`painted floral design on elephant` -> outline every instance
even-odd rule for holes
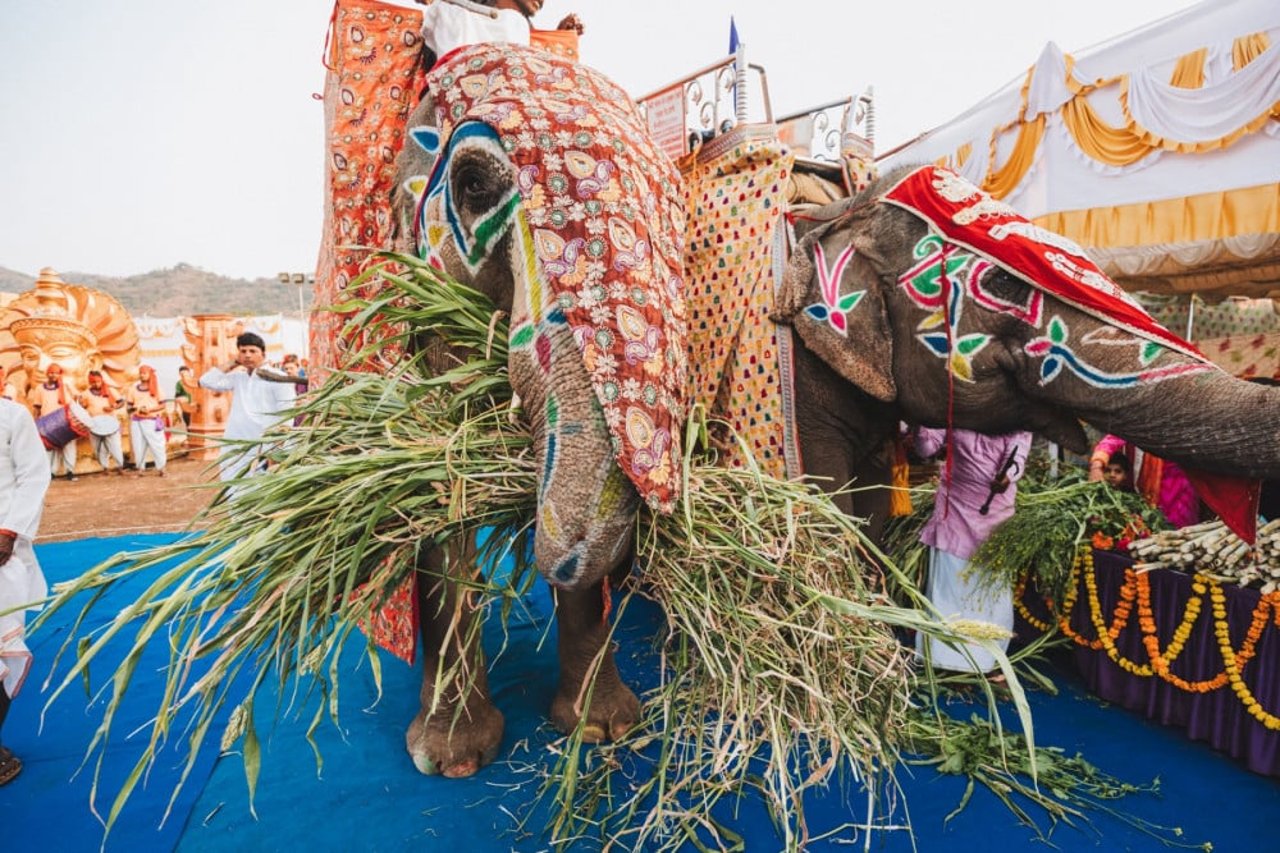
[[[990,343],[991,336],[984,333],[960,333],[960,327],[964,306],[963,293],[978,288],[978,276],[975,272],[975,256],[944,240],[936,234],[929,234],[920,240],[913,249],[913,256],[919,259],[915,265],[899,276],[899,284],[914,303],[928,312],[917,327],[917,339],[936,356],[948,360],[950,370],[955,377],[967,382],[974,381],[972,362],[974,357]]]
[[[855,247],[851,244],[847,245],[835,259],[832,265],[828,267],[821,242],[814,242],[814,266],[818,274],[823,301],[809,305],[804,309],[807,314],[820,322],[825,321],[842,336],[847,336],[848,327],[847,315],[855,309],[866,293],[865,289],[851,292],[842,296],[839,291],[840,282],[845,270],[855,255]]]
[[[1163,367],[1148,367],[1125,373],[1111,373],[1092,365],[1069,344],[1070,331],[1066,322],[1055,314],[1048,323],[1046,335],[1031,340],[1023,348],[1028,355],[1043,359],[1040,369],[1040,385],[1046,385],[1055,380],[1066,370],[1092,386],[1099,388],[1128,388],[1144,383],[1148,384],[1217,369],[1210,363],[1181,361]],[[1140,358],[1154,358],[1160,352],[1151,352],[1144,348]]]

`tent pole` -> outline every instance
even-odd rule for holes
[[[1185,340],[1189,341],[1193,340],[1192,336],[1194,324],[1196,300],[1197,300],[1196,294],[1192,293],[1189,298],[1189,309]]]

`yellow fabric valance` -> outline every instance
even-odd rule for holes
[[[1197,154],[1228,147],[1244,136],[1262,130],[1270,121],[1280,119],[1280,104],[1268,104],[1264,110],[1218,138],[1187,141],[1162,137],[1137,122],[1129,109],[1129,75],[1083,83],[1074,77],[1074,58],[1066,55],[1065,62],[1067,89],[1073,95],[1059,109],[1065,127],[1074,143],[1085,155],[1106,166],[1116,168],[1129,167],[1158,150],[1189,154]],[[1045,113],[1026,121],[1032,67],[1021,89],[1021,105],[1017,119],[992,131],[989,141],[990,152],[982,187],[996,198],[1005,198],[1015,190],[1035,162],[1045,126]],[[1169,80],[1174,87],[1199,90],[1204,87],[1208,48],[1202,48],[1179,57]],[[1264,31],[1234,39],[1232,47],[1233,67],[1238,72],[1270,48],[1270,39]],[[1102,118],[1087,100],[1088,96],[1111,84],[1118,84],[1120,105],[1125,124],[1113,125]],[[1016,129],[1019,137],[1007,161],[998,167],[996,149],[1001,136]],[[966,143],[953,156],[940,158],[937,164],[958,168],[969,158],[971,143]]]
[[[1036,218],[1035,224],[1070,238],[1081,246],[1106,248],[1187,242],[1220,239],[1241,235],[1280,232],[1280,183],[1252,187],[1151,202],[1059,212]]]
[[[1175,87],[1189,89],[1200,89],[1204,84],[1205,74],[1204,70],[1208,52],[1208,48],[1201,48],[1179,58],[1172,73],[1170,84]]]
[[[969,159],[972,154],[972,143],[965,143],[952,155],[942,157],[936,160],[934,165],[958,171],[962,168]]]
[[[1234,40],[1232,52],[1233,62],[1233,70],[1237,72],[1254,60],[1259,55],[1269,48],[1270,44],[1268,35],[1263,31],[1246,36],[1242,36]]]
[[[1018,137],[1010,154],[1003,166],[994,169],[999,132],[992,137],[988,172],[981,187],[995,198],[1004,198],[1016,188],[1035,161],[1036,154],[1044,134],[1046,116],[1042,114],[1031,121],[1018,124]]]
[[[1127,166],[1140,160],[1152,152],[1152,147],[1144,142],[1140,136],[1128,127],[1116,127],[1109,124],[1096,113],[1084,95],[1078,95],[1062,106],[1062,118],[1066,128],[1082,151],[1093,159],[1111,166]]]

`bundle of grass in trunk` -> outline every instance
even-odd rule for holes
[[[380,343],[397,342],[409,354],[385,376],[339,371],[301,407],[302,430],[278,429],[257,445],[271,461],[271,473],[236,483],[209,510],[202,529],[178,544],[115,559],[60,587],[42,622],[75,599],[175,559],[128,609],[99,631],[67,637],[77,652],[50,701],[84,675],[113,636],[137,628],[130,654],[114,674],[104,719],[89,749],[101,753],[143,647],[164,634],[170,651],[164,692],[138,763],[110,806],[108,829],[160,746],[184,724],[190,765],[207,740],[216,711],[230,703],[236,708],[220,740],[224,750],[240,739],[251,793],[261,759],[253,723],[253,697],[268,677],[316,679],[314,728],[327,712],[336,724],[341,675],[336,664],[345,641],[419,565],[422,550],[489,528],[487,549],[521,555],[533,508],[535,480],[528,435],[511,415],[506,377],[506,329],[484,298],[411,258],[395,257],[368,274],[382,279],[383,297],[346,306]],[[557,803],[548,832],[560,844],[592,828],[645,845],[670,847],[698,837],[732,845],[732,830],[716,823],[709,812],[718,801],[753,787],[765,793],[788,850],[812,839],[804,818],[804,794],[845,772],[879,791],[903,750],[937,756],[959,741],[948,732],[980,731],[982,780],[1008,791],[1039,792],[1014,772],[1037,770],[1027,702],[1001,655],[1026,739],[1007,742],[988,689],[989,721],[965,724],[912,706],[931,697],[919,689],[893,628],[909,628],[955,643],[982,637],[984,627],[939,620],[904,577],[914,607],[899,608],[869,588],[866,544],[857,525],[808,484],[776,481],[753,471],[730,471],[687,456],[685,497],[674,516],[641,515],[636,552],[646,591],[662,604],[669,620],[661,688],[648,698],[646,724],[622,742],[600,748],[587,763],[580,730],[551,771],[546,791]],[[609,755],[655,741],[661,758],[619,807]],[[524,566],[506,581],[465,580],[491,609],[504,615],[532,576]],[[1069,814],[1077,789],[1066,779],[1055,779],[1055,796],[1039,798],[1054,818]],[[245,696],[228,694],[236,673],[253,676]],[[421,344],[428,337],[453,347],[433,350],[431,370]],[[363,643],[376,679],[379,656]],[[468,354],[441,367],[440,354]],[[869,796],[868,826],[876,819],[875,797]]]

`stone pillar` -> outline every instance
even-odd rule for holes
[[[230,410],[232,395],[228,392],[213,392],[198,386],[199,377],[210,368],[227,362],[236,355],[236,338],[243,330],[243,321],[228,314],[200,314],[184,318],[186,343],[182,347],[182,356],[185,364],[192,369],[197,386],[191,389],[193,398],[193,410],[189,433],[189,445],[194,456],[200,459],[212,459],[218,455],[217,439],[222,436]]]

